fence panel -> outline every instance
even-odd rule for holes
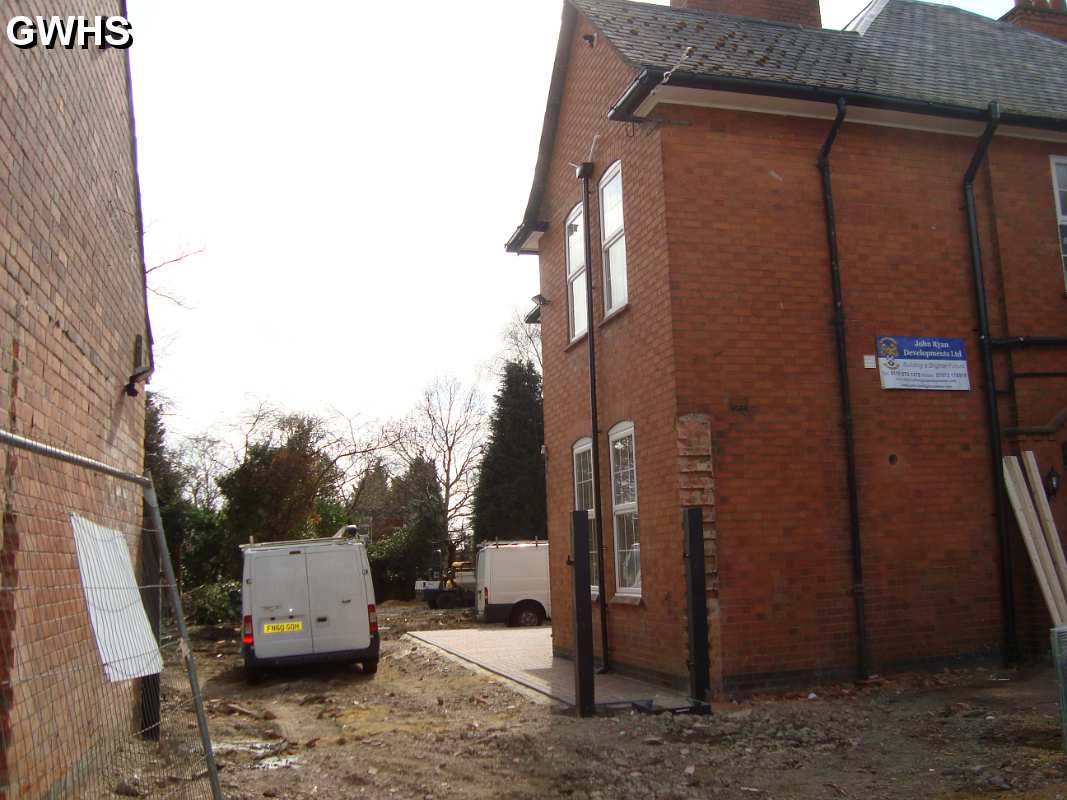
[[[187,670],[190,650],[180,619],[180,598],[166,579],[165,546],[145,497],[145,479],[102,470],[87,459],[44,448],[0,431],[3,515],[0,531],[0,798],[113,798],[117,795],[183,799],[213,798],[217,782],[210,753],[205,752],[206,726]]]

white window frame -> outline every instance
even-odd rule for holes
[[[573,300],[573,284],[584,275],[588,282],[588,265],[584,263],[577,267],[572,263],[570,241],[570,227],[574,224],[584,225],[583,204],[579,202],[566,217],[564,227],[564,242],[567,278],[568,338],[570,344],[585,336],[588,331],[590,321],[587,317],[585,329],[579,331],[575,330],[575,310],[572,304]],[[582,294],[581,302],[586,303],[586,293]],[[582,259],[585,260],[584,245],[582,251]]]
[[[1054,196],[1054,208],[1057,218],[1057,234],[1060,245],[1061,262],[1064,273],[1065,289],[1067,289],[1067,237],[1064,232],[1064,226],[1067,226],[1067,203],[1061,203],[1061,193],[1067,192],[1067,186],[1060,186],[1057,179],[1057,166],[1067,167],[1067,156],[1050,156],[1051,177]]]
[[[636,440],[634,423],[629,419],[616,424],[609,430],[609,445],[611,472],[611,486],[613,513],[612,517],[613,539],[613,561],[615,569],[615,592],[621,594],[640,597],[642,592],[642,572],[640,562],[640,535],[638,501],[638,479],[636,465]],[[619,526],[617,520],[619,515],[632,513],[638,524],[638,585],[634,587],[620,586],[621,566],[619,562]],[[632,441],[634,470],[634,500],[630,502],[618,503],[615,496],[615,469],[616,465],[615,442],[629,437]]]
[[[592,480],[592,499],[593,505],[587,509],[590,526],[589,546],[591,554],[596,551],[598,559],[600,554],[596,549],[595,520],[595,497],[597,477],[593,471],[592,452],[592,438],[586,437],[577,441],[572,448],[572,467],[575,510],[582,510],[578,505],[578,478],[577,461],[579,454],[589,453],[590,472]],[[590,559],[590,572],[591,594],[599,595],[598,570]]]
[[[604,191],[608,184],[617,178],[619,182],[620,197],[623,197],[622,168],[622,160],[618,160],[609,166],[600,180],[598,192],[602,246],[602,258],[604,301],[604,313],[605,319],[624,308],[628,303],[628,258],[624,257],[626,261],[623,273],[627,281],[621,298],[612,298],[609,249],[621,240],[624,253],[626,248],[625,235],[625,199],[621,201],[622,221],[618,228],[611,231],[605,230],[604,208]]]

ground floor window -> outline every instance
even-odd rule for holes
[[[638,508],[634,429],[633,423],[627,421],[615,425],[608,434],[611,459],[616,588],[619,593],[639,594],[641,588],[640,534]]]
[[[573,459],[575,510],[586,510],[590,519],[589,548],[590,578],[593,591],[598,591],[599,558],[594,527],[595,518],[594,491],[594,477],[592,463],[592,441],[586,438],[577,442],[573,448]]]

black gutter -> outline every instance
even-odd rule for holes
[[[986,128],[977,144],[975,152],[962,181],[972,266],[980,348],[984,371],[984,386],[985,390],[997,537],[1001,563],[1001,602],[1005,660],[1008,664],[1018,659],[1018,645],[1014,614],[1014,599],[1012,562],[1008,535],[1003,472],[1002,432],[999,418],[995,370],[993,360],[993,341],[990,337],[987,299],[973,183],[977,173],[984,160],[993,137],[1001,121],[999,103],[993,102],[989,105]]]
[[[833,315],[846,465],[846,481],[849,510],[849,530],[852,558],[852,593],[855,607],[857,680],[866,680],[869,676],[862,549],[855,453],[853,417],[848,369],[846,331],[830,161],[830,153],[846,117],[847,107],[844,98],[838,98],[835,120],[820,151],[817,166],[821,174],[829,255],[830,280],[833,303]]]
[[[530,220],[524,220],[517,228],[505,245],[506,252],[522,255],[538,254],[540,250],[524,248],[525,243],[533,233],[545,233],[548,229],[550,224],[546,221]]]
[[[583,224],[584,232],[584,252],[586,275],[587,334],[591,425],[591,449],[594,496],[594,522],[598,561],[597,577],[599,589],[599,601],[602,653],[602,663],[601,672],[609,672],[610,666],[608,644],[607,596],[605,578],[605,554],[602,519],[602,503],[599,443],[599,430],[593,306],[592,271],[592,252],[590,218],[590,180],[594,170],[594,163],[584,162],[576,169],[576,175],[582,183]]]
[[[616,121],[633,121],[635,111],[654,89],[659,85],[769,96],[834,104],[841,98],[850,106],[882,109],[914,114],[939,116],[979,122],[987,122],[987,110],[957,106],[949,104],[903,98],[862,91],[810,86],[783,82],[698,74],[645,67],[610,110],[608,117]],[[1031,128],[1067,131],[1067,120],[1054,118],[1010,113],[1001,115],[1001,123]]]

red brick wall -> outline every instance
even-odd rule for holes
[[[603,41],[591,49],[580,38],[593,30],[581,21],[575,34],[550,176],[541,217],[551,224],[541,241],[540,288],[550,303],[543,308],[542,324],[545,368],[545,434],[548,451],[547,485],[549,538],[552,542],[553,630],[555,648],[566,653],[572,646],[570,574],[565,562],[569,547],[569,513],[573,506],[572,445],[589,434],[588,355],[585,338],[569,346],[563,232],[564,219],[580,199],[580,185],[570,164],[586,160],[594,136],[600,134],[593,160],[596,165],[591,211],[594,254],[590,271],[593,281],[599,381],[604,532],[609,554],[606,563],[608,587],[613,586],[611,504],[607,431],[620,420],[634,420],[643,577],[647,590],[639,606],[609,604],[610,645],[621,662],[650,671],[684,675],[685,612],[677,488],[678,451],[674,429],[674,388],[659,133],[607,121],[606,110],[634,74]],[[603,323],[603,288],[596,185],[604,171],[617,159],[622,159],[629,284],[628,307]],[[594,607],[594,621],[598,627],[599,609]],[[599,649],[599,626],[595,638]]]
[[[1017,7],[1008,12],[1001,20],[1019,27],[1057,39],[1067,41],[1067,13],[1061,10],[1050,10],[1038,8],[1031,8]]]
[[[997,275],[1003,275],[1002,332],[1014,335],[1063,335],[1067,328],[1067,297],[1060,257],[1049,155],[1067,156],[1067,146],[1022,140],[996,139],[990,151],[990,168],[978,188],[987,203],[988,214],[985,221],[990,241],[990,257]],[[1061,349],[1017,349],[1000,358],[1000,387],[1015,389],[1010,402],[1002,403],[1005,426],[1024,428],[1045,427],[1067,408],[1067,377],[1027,377],[1035,373],[1067,371],[1067,354]],[[1026,554],[1016,538],[1015,565],[1021,603],[1018,619],[1024,646],[1030,651],[1042,652],[1047,648],[1049,620]],[[1062,448],[1067,442],[1067,429],[1061,427],[1047,434],[1007,435],[1004,443],[1007,455],[1033,449],[1042,474],[1053,468],[1062,475],[1067,472]],[[1049,501],[1061,533],[1067,532],[1067,491],[1062,491]],[[1012,382],[1012,373],[1021,375]]]
[[[142,468],[144,397],[129,398],[122,391],[133,369],[135,336],[146,332],[124,50],[18,50],[3,39],[0,43],[0,369],[0,427],[77,452],[138,473]],[[0,756],[0,787],[11,781],[26,796],[42,795],[78,760],[104,715],[84,700],[105,697],[101,670],[81,593],[67,512],[95,512],[97,522],[140,532],[140,493],[135,486],[121,489],[73,469],[8,450],[4,463],[5,512],[0,557],[7,607],[0,609],[0,671],[15,659],[17,680],[10,715],[2,719],[7,747]],[[35,13],[66,15],[122,14],[120,3],[97,0],[79,3],[61,2]],[[115,684],[108,716],[121,715],[131,699],[124,694],[133,684]],[[17,9],[0,0],[0,17],[5,23]]]
[[[821,12],[819,0],[671,0],[671,5],[678,8],[699,9],[746,17],[803,25],[807,27],[821,28]]]
[[[663,137],[679,410],[710,414],[715,435],[716,505],[724,674],[738,684],[789,672],[849,672],[854,666],[855,639],[841,421],[832,335],[823,208],[815,159],[829,122],[677,108],[693,126],[666,128]],[[847,124],[832,155],[848,334],[871,654],[876,667],[923,659],[991,652],[1000,646],[999,589],[980,366],[960,183],[975,143],[972,139]],[[1004,307],[1025,307],[1029,332],[1062,333],[1067,322],[1051,198],[1048,144],[998,141],[991,154],[997,194],[980,191],[993,335],[1005,334]],[[972,391],[965,393],[883,391],[876,371],[862,368],[878,334],[952,336],[967,339]],[[1028,413],[1045,423],[1065,395],[1046,384],[1024,388],[1041,394],[1043,406]],[[1067,369],[1067,358],[1061,352],[1025,354],[1049,369]],[[1005,265],[1007,295],[1002,299],[998,253]],[[1002,402],[1003,424],[1010,424],[1011,402]],[[997,357],[1003,385],[1009,359]]]

